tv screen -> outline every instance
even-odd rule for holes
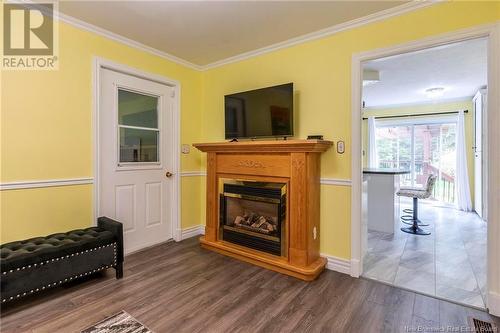
[[[227,95],[225,97],[225,139],[268,137],[284,137],[293,135],[293,83],[289,83],[281,85]]]

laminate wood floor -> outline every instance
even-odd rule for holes
[[[165,243],[126,257],[124,276],[122,280],[114,280],[114,270],[5,305],[1,310],[1,332],[77,332],[123,309],[157,333],[168,332],[410,332],[423,327],[435,332],[440,329],[461,328],[468,326],[468,315],[500,323],[499,319],[480,311],[364,279],[357,279],[332,271],[326,271],[315,281],[308,283],[199,248],[197,239],[193,238],[177,243]]]

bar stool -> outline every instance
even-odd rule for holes
[[[409,217],[405,215],[401,217],[403,224],[411,221],[412,225],[408,227],[401,228],[401,231],[408,233],[419,235],[430,235],[430,233],[420,228],[423,224],[421,222],[418,218],[418,199],[425,199],[430,197],[434,186],[436,181],[436,176],[432,175],[429,175],[424,189],[416,188],[401,188],[397,193],[398,196],[411,197],[413,200],[413,205],[412,216]]]

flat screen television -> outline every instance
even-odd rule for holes
[[[227,95],[225,97],[225,139],[251,138],[268,137],[284,137],[293,136],[293,83],[289,83],[280,85]]]

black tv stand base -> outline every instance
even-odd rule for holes
[[[285,141],[288,140],[288,137],[286,136],[282,137],[275,137],[275,141],[276,139],[277,141],[281,140],[281,139]],[[232,138],[234,139],[229,140],[229,142],[238,142],[240,141],[236,138]],[[246,138],[249,139],[252,141],[256,141],[259,139],[255,137],[250,137],[252,138]]]

